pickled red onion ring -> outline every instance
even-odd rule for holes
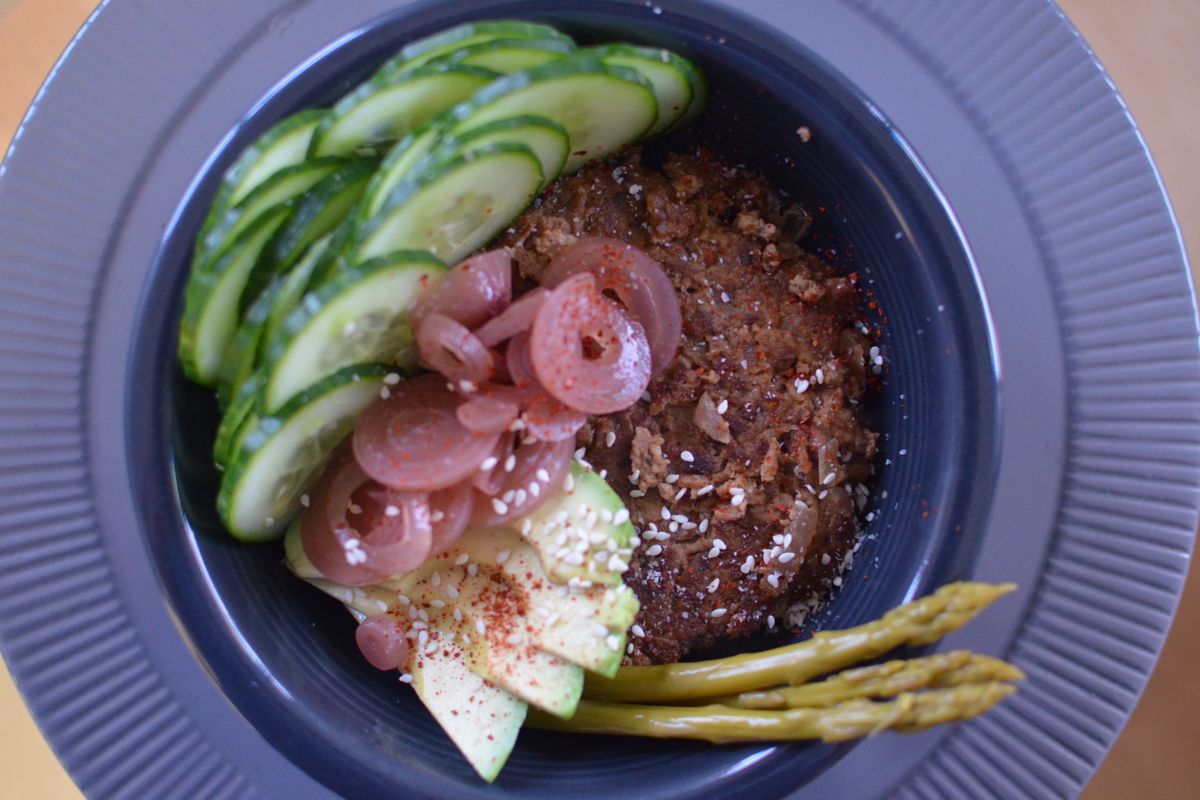
[[[471,484],[479,492],[489,497],[493,496],[500,490],[505,478],[504,466],[508,456],[512,454],[516,443],[516,434],[509,433],[501,436],[491,459],[483,464],[487,469],[481,468],[471,479]],[[477,509],[480,503],[476,503]]]
[[[642,326],[630,319],[617,304],[602,295],[595,276],[588,271],[566,279],[553,290],[538,313],[529,337],[529,352],[535,374],[546,391],[565,405],[587,414],[606,414],[622,410],[633,404],[648,387],[651,375],[651,361],[648,341]],[[585,353],[585,340],[599,349],[594,358]]]
[[[503,527],[535,510],[561,485],[571,461],[574,448],[573,439],[557,442],[537,442],[528,445],[520,444],[511,454],[514,458],[512,470],[501,467],[503,474],[501,485],[492,496],[477,496],[472,524],[487,527]]]
[[[574,439],[576,433],[587,422],[587,415],[564,405],[546,393],[540,391],[527,402],[521,416],[527,433],[540,441],[555,442]]]
[[[361,653],[372,666],[384,671],[396,670],[403,666],[408,656],[408,645],[404,630],[394,618],[386,615],[370,616],[359,624],[355,633],[356,642]]]
[[[361,414],[352,437],[354,456],[365,472],[376,480],[393,488],[429,491],[446,488],[470,476],[497,446],[498,434],[473,433],[461,424],[455,414],[459,399],[446,386],[444,378],[434,373],[402,382],[390,388],[389,396],[371,403]]]
[[[536,287],[515,300],[510,306],[475,330],[475,335],[486,347],[494,347],[520,333],[528,330],[532,325],[534,318],[549,294],[548,290]]]
[[[541,279],[542,286],[553,288],[572,276],[586,271],[596,275],[600,291],[613,291],[631,315],[644,328],[650,349],[653,376],[660,374],[673,359],[681,340],[682,320],[678,298],[671,282],[659,263],[641,250],[627,243],[612,238],[587,238],[567,247],[555,255]]]
[[[427,494],[420,492],[398,491],[376,484],[352,457],[336,458],[315,491],[317,499],[301,516],[301,541],[306,556],[327,579],[347,585],[362,585],[379,581],[419,566],[430,555],[433,533]]]
[[[439,553],[451,547],[464,533],[473,513],[474,505],[474,493],[469,482],[463,481],[451,487],[441,490],[430,495],[429,504],[431,511],[432,533],[431,553]]]
[[[416,342],[421,362],[427,367],[439,373],[455,383],[465,380],[477,385],[491,378],[495,370],[492,352],[469,330],[456,320],[437,312],[431,312],[424,317],[416,331]]]
[[[533,388],[538,387],[538,380],[530,357],[529,336],[528,332],[522,332],[510,339],[506,347],[505,358],[506,368],[512,383],[519,388]]]
[[[478,326],[505,309],[511,301],[512,293],[511,252],[505,248],[474,255],[452,268],[425,293],[410,312],[411,325],[415,331],[427,314],[434,312],[441,313],[470,328]]]
[[[459,405],[456,412],[459,422],[468,430],[478,433],[498,433],[507,430],[520,413],[520,404],[513,398],[506,398],[485,388],[467,397],[465,401]]]

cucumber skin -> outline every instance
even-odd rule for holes
[[[180,326],[179,353],[181,365],[186,376],[197,383],[212,387],[218,375],[205,376],[197,363],[198,327],[205,315],[208,297],[218,286],[224,273],[221,265],[237,258],[240,253],[230,248],[214,265],[214,269],[204,271],[193,269],[185,290],[185,304],[183,318]],[[243,242],[251,240],[261,232],[260,228],[272,225],[280,225],[291,211],[291,205],[286,203],[269,210],[248,226],[238,238]],[[252,264],[243,287],[243,293],[256,266]],[[264,242],[256,260],[261,257],[261,251],[268,246],[268,242]]]
[[[346,366],[289,400],[277,413],[261,417],[255,430],[248,433],[240,447],[235,446],[236,452],[231,454],[231,460],[222,479],[217,499],[218,513],[230,534],[243,541],[258,542],[276,538],[286,529],[288,520],[278,520],[275,527],[265,537],[260,534],[247,534],[230,524],[230,504],[242,475],[252,464],[254,457],[288,422],[290,418],[329,393],[354,383],[377,380],[382,387],[384,377],[395,370],[391,365],[370,363]]]
[[[574,41],[568,36],[549,26],[518,20],[486,20],[473,23],[466,23],[428,36],[407,45],[380,67],[377,74],[400,71],[418,66],[472,44],[495,39],[542,39],[564,41],[574,45]]]
[[[298,199],[295,210],[276,236],[272,245],[272,257],[279,270],[287,270],[301,259],[309,247],[330,231],[325,231],[314,236],[309,228],[330,203],[347,193],[354,197],[346,213],[353,210],[379,166],[378,160],[366,158],[352,161],[342,168],[326,176]]]

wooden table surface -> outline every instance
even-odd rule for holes
[[[1200,51],[1200,2],[1193,0],[1062,0],[1061,4],[1109,70],[1141,126],[1158,163],[1195,261],[1200,265]],[[1193,570],[1176,622],[1157,669],[1138,708],[1105,764],[1082,796],[1087,800],[1189,800],[1200,795],[1200,688],[1192,656],[1200,654],[1200,571]],[[0,0],[0,144],[7,143],[42,79],[94,4],[88,0]],[[0,669],[0,783],[2,796],[35,800],[63,800],[80,797],[30,719],[6,672]]]

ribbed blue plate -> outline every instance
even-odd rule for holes
[[[998,474],[974,575],[982,579],[1019,581],[1023,590],[945,646],[969,646],[1015,659],[1031,676],[1016,697],[976,722],[912,737],[883,736],[864,743],[802,788],[781,778],[758,796],[833,797],[1059,797],[1077,794],[1118,734],[1150,673],[1181,591],[1200,506],[1200,359],[1193,293],[1179,238],[1154,168],[1122,102],[1084,44],[1052,5],[1036,0],[807,0],[750,0],[737,7],[796,40],[847,78],[895,129],[949,209],[986,292],[1001,370]],[[290,72],[380,14],[397,12],[406,2],[112,0],[92,17],[36,100],[0,173],[0,646],[36,717],[74,778],[92,797],[327,797],[333,793],[282,753],[304,743],[267,743],[205,670],[189,643],[229,631],[183,629],[168,598],[181,590],[151,567],[171,526],[144,503],[130,477],[128,393],[163,391],[140,381],[132,322],[151,299],[147,274],[183,195],[230,130]],[[615,2],[648,20],[687,12],[687,3]],[[725,772],[722,792],[767,763],[780,763],[765,749]],[[287,676],[266,672],[262,694],[287,701]],[[347,774],[337,784],[344,795],[369,797],[375,790]],[[610,793],[638,796],[617,774]]]

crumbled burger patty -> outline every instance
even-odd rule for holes
[[[510,229],[502,243],[513,247],[522,277],[535,281],[558,250],[584,236],[609,236],[632,243],[659,260],[678,292],[683,318],[683,342],[674,363],[651,383],[647,397],[625,412],[594,418],[578,435],[586,458],[623,497],[642,540],[625,578],[642,602],[626,663],[671,663],[721,642],[786,624],[788,609],[796,603],[814,603],[826,595],[857,535],[856,501],[863,502],[877,437],[862,424],[861,404],[867,384],[870,341],[860,324],[863,303],[853,282],[795,243],[799,209],[786,207],[760,176],[718,161],[708,150],[670,156],[661,170],[645,165],[637,149],[558,181]]]

